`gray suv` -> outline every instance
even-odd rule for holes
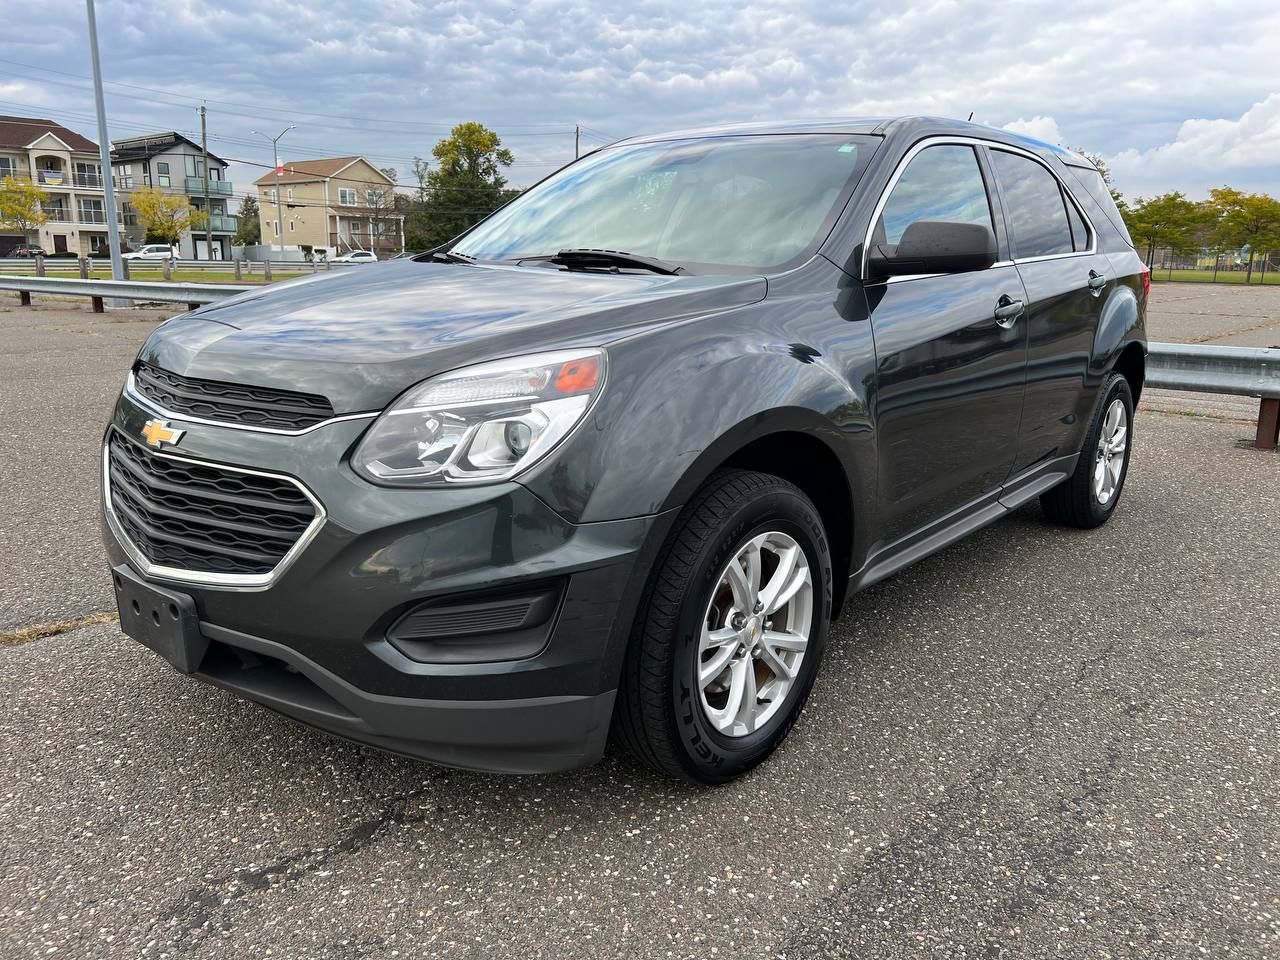
[[[1086,158],[1002,131],[946,120],[910,118],[729,127],[636,138],[597,151],[563,168],[447,245],[425,254],[258,289],[167,321],[150,336],[129,373],[102,448],[105,535],[124,630],[185,672],[339,736],[456,767],[526,773],[570,769],[599,759],[610,736],[657,770],[697,783],[725,782],[763,761],[795,724],[820,665],[828,627],[850,595],[1038,497],[1048,519],[1080,528],[1105,523],[1122,495],[1145,360],[1144,318],[1150,278],[1098,173]]]

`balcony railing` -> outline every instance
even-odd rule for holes
[[[234,233],[237,228],[237,221],[235,217],[227,216],[211,215],[208,220],[208,228],[215,232],[225,232]],[[198,228],[195,232],[199,233],[202,228]]]
[[[209,179],[208,184],[208,192],[210,196],[230,196],[232,192],[232,185],[229,181]],[[187,194],[195,196],[204,196],[204,179],[199,177],[185,177],[184,182],[184,189]]]
[[[79,209],[79,222],[89,224],[106,224],[106,219],[105,212],[101,211],[85,209]]]
[[[73,222],[68,208],[62,205],[52,204],[42,204],[41,209],[50,221],[59,222]]]
[[[69,180],[68,176],[64,171],[54,170],[37,170],[37,180],[39,184],[55,186],[60,186],[66,184]]]
[[[103,188],[103,178],[99,174],[77,173],[73,175],[73,182],[76,187],[90,189],[97,189],[99,190]]]

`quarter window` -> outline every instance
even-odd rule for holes
[[[1000,184],[1011,234],[1013,256],[1018,259],[1071,253],[1074,247],[1063,195],[1057,180],[1045,167],[1030,158],[1000,150],[992,150],[992,158]]]
[[[992,214],[984,181],[973,148],[965,145],[946,144],[926,148],[912,159],[897,181],[886,203],[874,237],[875,242],[896,245],[909,225],[918,221],[947,221],[977,224],[993,229]]]
[[[1088,229],[1074,203],[1067,197],[1066,202],[1066,209],[1071,230],[1074,250],[1078,252],[1086,251],[1089,246],[1089,236]]]

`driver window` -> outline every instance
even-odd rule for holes
[[[973,147],[965,145],[944,144],[926,148],[912,159],[895,184],[876,227],[874,242],[896,246],[909,224],[922,220],[962,222],[986,226],[994,232],[991,208],[982,174]]]

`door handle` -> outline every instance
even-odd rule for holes
[[[1024,302],[1020,299],[1015,299],[1003,294],[998,301],[994,311],[995,322],[1000,326],[1007,329],[1012,327],[1019,315],[1023,312]]]
[[[1095,293],[1100,292],[1107,282],[1106,277],[1091,269],[1089,273],[1088,285],[1091,291]]]

